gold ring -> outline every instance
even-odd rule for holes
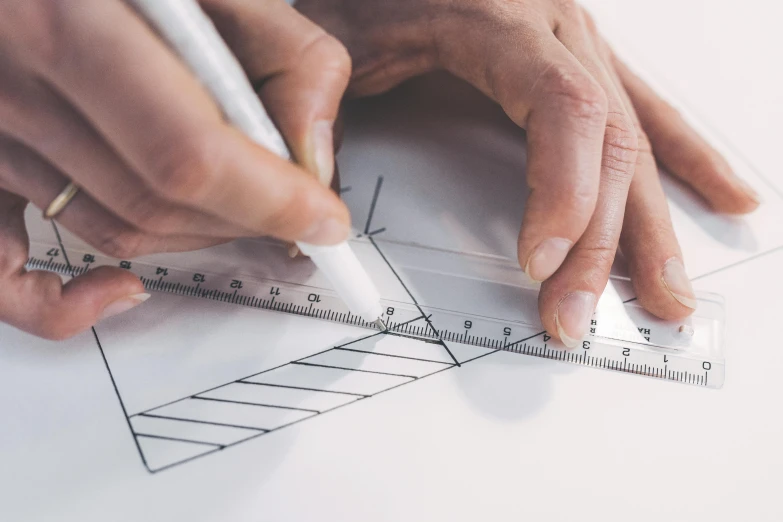
[[[79,190],[79,187],[72,182],[70,182],[54,200],[49,205],[44,212],[44,219],[51,219],[58,215],[73,198]]]

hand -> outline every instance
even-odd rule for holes
[[[539,298],[540,317],[546,329],[570,347],[576,345],[587,331],[597,300],[605,287],[619,243],[628,261],[632,280],[640,302],[652,313],[666,319],[679,319],[694,311],[695,298],[672,227],[655,160],[702,195],[717,212],[748,213],[759,205],[757,194],[734,175],[725,160],[685,123],[679,115],[617,59],[597,31],[592,19],[572,0],[298,0],[297,8],[346,44],[354,66],[349,92],[357,96],[381,93],[408,78],[435,69],[444,69],[469,82],[500,104],[514,122],[527,130],[528,149],[527,180],[530,190],[518,242],[519,262],[532,279],[543,282]]]
[[[329,244],[344,240],[349,232],[349,211],[328,188],[333,172],[332,128],[350,73],[350,61],[343,46],[281,0],[211,0],[202,2],[235,51],[303,170],[252,143],[223,120],[220,111],[190,72],[125,3],[118,0],[7,0],[0,3],[0,279],[0,320],[46,338],[65,338],[89,327],[102,317],[124,311],[148,297],[137,277],[118,268],[98,268],[63,285],[56,274],[23,270],[29,253],[23,213],[28,201],[44,209],[71,180],[82,189],[56,218],[60,223],[98,249],[114,257],[127,258],[151,252],[193,250],[242,236],[272,235],[285,240]]]

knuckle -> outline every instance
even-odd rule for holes
[[[349,78],[351,73],[352,64],[350,55],[345,46],[338,40],[325,32],[321,31],[305,46],[302,52],[304,54],[312,53],[320,65],[323,70],[329,71],[334,73],[341,77]]]
[[[181,232],[184,227],[183,221],[171,208],[167,203],[149,194],[140,194],[127,203],[122,215],[129,223],[143,232],[152,234],[167,235],[172,235]]]
[[[630,119],[625,114],[612,113],[607,120],[604,142],[603,167],[621,180],[629,180],[634,172],[639,148],[637,131]]]
[[[73,326],[58,320],[48,320],[38,324],[34,333],[40,337],[50,340],[57,341],[61,341],[69,338],[79,332],[73,328]]]
[[[636,123],[637,149],[639,158],[646,157],[652,157],[653,153],[651,141],[639,123]]]
[[[91,244],[101,252],[114,258],[121,259],[128,259],[136,257],[144,253],[143,248],[146,236],[143,232],[126,227],[120,228],[107,227],[102,229],[97,237],[92,240]]]
[[[570,68],[561,66],[551,66],[544,72],[539,80],[541,88],[545,90],[544,95],[550,98],[555,105],[573,119],[586,122],[593,125],[604,124],[606,120],[608,100],[605,93],[598,83],[588,75]]]
[[[276,202],[265,217],[262,227],[262,232],[273,236],[284,235],[294,232],[295,223],[311,222],[311,219],[314,213],[314,204],[311,198],[305,193],[292,190]]]
[[[581,9],[576,0],[555,0],[556,7],[560,13],[566,17],[572,17],[577,16]]]
[[[161,197],[170,201],[197,204],[202,201],[212,190],[221,171],[224,160],[223,148],[220,144],[220,137],[215,132],[201,131],[172,143],[162,143],[158,150],[152,154],[153,159],[150,167],[149,180],[153,191]]]
[[[581,245],[576,254],[581,266],[585,267],[584,273],[587,278],[603,276],[608,273],[616,256],[617,248],[617,239],[612,237],[605,235],[593,240],[590,245]]]
[[[3,16],[0,17],[3,35],[13,41],[16,49],[42,66],[48,68],[58,68],[67,62],[69,54],[74,49],[70,43],[67,16],[68,3],[64,2],[37,0],[39,1],[28,1],[3,2]]]

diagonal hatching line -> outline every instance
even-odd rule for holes
[[[195,455],[179,461],[174,462],[158,468],[149,469],[150,473],[157,473],[195,460],[217,452],[234,445],[251,439],[260,436],[267,434],[265,433],[261,433],[222,447],[216,447],[203,453]]]
[[[308,366],[315,367],[335,369],[380,375],[393,376],[412,379],[415,380],[419,377],[408,375],[400,374],[376,371],[361,369],[346,367],[327,365],[313,363],[297,362],[292,362],[291,364]]]
[[[334,347],[335,348],[339,348],[360,342],[370,338],[380,336],[386,332],[375,332],[375,333],[358,338],[350,341],[338,346]],[[303,359],[305,359],[312,356],[307,356]],[[313,356],[319,354],[313,354]]]
[[[225,403],[255,406],[298,411],[309,412],[309,413],[318,414],[322,412],[316,410],[293,407],[269,404],[261,403],[255,403],[251,402],[207,397],[192,396],[191,399],[210,401]]]
[[[450,365],[453,363],[448,363],[446,362],[405,356],[383,353],[364,350],[360,350],[347,348],[335,348],[335,350],[347,351],[366,354],[382,356],[388,357],[432,363]]]
[[[413,302],[432,331],[453,360],[456,366],[462,366],[442,339],[428,317],[424,312],[420,305],[394,268],[378,246],[373,238],[369,237],[368,239],[382,258],[396,278]]]
[[[381,233],[385,231],[386,231],[386,227],[382,227],[382,228],[374,230],[374,231],[368,233],[369,236],[373,236]]]
[[[493,350],[488,352],[469,359],[463,361],[463,364],[465,364],[493,354],[504,350],[500,349],[495,349]]]
[[[432,339],[420,337],[413,335],[404,334],[395,332],[387,332],[387,336],[388,335],[396,337],[411,339],[430,344],[442,345],[441,339]]]
[[[240,380],[235,383],[242,384],[275,387],[282,388],[318,392],[329,393],[353,396],[360,398],[365,398],[370,397],[370,395],[347,392],[303,387],[285,385],[245,381]]]
[[[369,211],[368,216],[364,230],[364,234],[369,234],[369,231],[375,209],[376,205],[383,182],[383,176],[379,176],[375,187],[374,192]]]
[[[543,331],[542,331],[512,343],[505,345],[504,346],[501,350],[505,350],[510,347],[517,345],[540,335],[545,334],[548,332],[545,330]]]
[[[215,447],[223,449],[224,445],[213,443],[172,437],[164,436],[142,433],[137,433],[136,436],[141,437],[145,437],[171,441],[189,443],[202,445],[206,445]]]
[[[216,422],[168,416],[145,413],[141,413],[133,416],[139,416],[143,417],[177,421],[186,422],[209,425],[225,427],[244,429],[258,431],[269,431],[262,428]]]

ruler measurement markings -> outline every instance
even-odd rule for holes
[[[440,325],[444,317],[463,327],[460,332],[444,326],[438,330],[406,322],[407,315],[398,321],[392,321],[387,317],[388,324],[399,332],[418,337],[422,341],[438,341],[442,339],[485,348],[508,351],[558,361],[701,386],[712,384],[707,376],[714,363],[689,360],[679,357],[680,366],[675,370],[665,363],[666,357],[671,362],[677,361],[677,354],[669,354],[656,365],[651,359],[654,353],[640,351],[631,346],[633,361],[619,357],[622,346],[601,342],[600,338],[589,338],[589,350],[597,350],[598,357],[591,356],[586,349],[580,351],[552,348],[545,342],[551,338],[545,334],[533,337],[546,339],[543,343],[531,338],[531,342],[509,343],[507,331],[518,326],[501,327],[503,321],[436,309],[426,319],[436,316],[434,322]],[[318,302],[301,302],[302,298],[312,294],[312,288],[290,283],[275,283],[272,287],[269,281],[237,281],[222,275],[208,274],[209,286],[205,288],[204,276],[184,269],[157,267],[136,261],[132,263],[123,261],[120,265],[135,272],[147,289],[200,298],[365,327],[370,326],[364,320],[344,310],[344,306],[335,295],[319,293]],[[104,264],[116,266],[117,261],[97,255],[85,254],[85,259],[90,258],[90,262],[78,267],[69,268],[50,255],[43,259],[31,255],[27,266],[32,269],[44,269],[68,275],[81,275],[91,268]],[[421,319],[419,310],[406,309],[404,303],[394,303],[395,313],[409,314],[411,319]],[[228,281],[237,282],[244,286],[233,287],[228,291],[215,287]],[[165,271],[163,276],[152,279],[145,275],[148,269],[155,273],[156,269]],[[617,355],[617,360],[607,356],[613,349]],[[202,277],[196,284],[184,282],[193,280],[197,276]],[[465,321],[470,322],[470,328],[464,329]],[[267,299],[259,296],[270,294],[273,298]]]

